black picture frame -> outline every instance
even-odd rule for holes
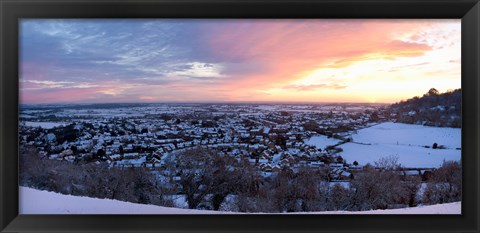
[[[479,112],[480,20],[480,3],[476,0],[222,0],[114,0],[0,0],[1,33],[0,90],[0,232],[181,232],[478,232],[479,204],[479,147],[480,137]],[[18,21],[22,18],[400,18],[462,18],[462,24],[462,152],[463,180],[462,215],[300,215],[296,216],[288,215],[140,215],[18,215],[18,208],[18,86]]]

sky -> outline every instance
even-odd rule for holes
[[[22,19],[20,23],[20,59],[19,64],[20,100],[21,104],[76,103],[176,102],[333,102],[392,103],[422,95],[433,87],[441,92],[461,88],[461,20],[443,19],[428,20],[302,19],[34,19]]]

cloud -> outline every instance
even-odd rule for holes
[[[314,91],[320,89],[343,89],[347,87],[346,85],[336,84],[312,84],[308,85],[291,85],[283,87],[283,89],[288,89],[300,91]]]
[[[152,98],[159,100],[216,99],[232,99],[241,96],[264,98],[261,91],[278,88],[288,91],[309,91],[324,89],[338,90],[348,88],[341,79],[319,80],[312,82],[299,82],[305,75],[324,68],[338,69],[374,59],[394,62],[402,58],[419,58],[434,50],[446,49],[458,43],[449,39],[457,37],[457,23],[427,20],[342,20],[298,19],[294,20],[280,19],[273,20],[261,19],[158,19],[154,20],[108,19],[27,19],[21,21],[20,40],[20,77],[24,99],[50,101],[49,96],[64,94],[67,89],[82,89],[84,96],[79,92],[65,98],[77,101],[92,100],[97,97],[99,101],[129,100],[146,100]],[[447,31],[442,25],[452,26]],[[44,92],[40,89],[50,90],[52,94]],[[399,64],[398,69],[407,69]],[[448,60],[457,60],[454,56]],[[117,87],[120,91],[112,92]],[[355,84],[348,83],[349,87]]]
[[[432,63],[428,62],[420,62],[422,63],[411,64],[399,66],[392,67],[392,68],[387,71],[389,72],[396,72],[401,71],[406,69],[417,68],[430,65]]]
[[[60,89],[84,88],[88,88],[97,87],[98,85],[91,83],[80,82],[62,81],[40,80],[22,80],[21,83],[21,90],[25,90],[46,89]]]
[[[187,63],[183,65],[181,65],[185,67],[182,69],[180,69],[176,71],[170,72],[165,75],[169,76],[173,76],[174,77],[179,76],[191,78],[202,78],[200,79],[209,78],[218,78],[223,77],[222,72],[223,67],[219,64],[215,64],[198,62],[190,62],[192,63]]]
[[[204,35],[205,39],[216,56],[220,57],[225,61],[233,63],[231,67],[225,69],[233,72],[229,73],[232,78],[231,86],[243,87],[247,88],[253,85],[265,87],[270,86],[274,83],[287,83],[300,78],[303,72],[327,67],[338,68],[345,67],[360,61],[375,59],[394,59],[402,57],[416,57],[421,56],[432,49],[430,45],[419,42],[403,41],[393,36],[394,32],[398,31],[415,33],[431,24],[430,22],[410,24],[403,22],[392,21],[387,23],[375,20],[301,20],[297,21],[287,20],[272,21],[268,20],[245,20],[205,26],[205,30],[209,32]],[[242,69],[235,69],[236,64],[247,67],[246,71]],[[256,68],[250,68],[247,64],[255,64]]]

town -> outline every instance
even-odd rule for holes
[[[37,105],[21,106],[19,130],[20,152],[22,164],[21,180],[27,185],[68,194],[81,195],[176,207],[195,209],[221,209],[221,205],[234,205],[226,209],[235,209],[241,212],[343,209],[390,208],[401,206],[414,206],[418,203],[437,203],[441,201],[429,196],[434,186],[419,185],[433,181],[446,170],[458,172],[460,154],[459,129],[395,123],[398,118],[413,117],[411,111],[395,112],[386,105],[374,104],[157,104],[132,104]],[[301,208],[295,204],[281,204],[290,189],[305,191],[305,202],[310,191],[288,185],[313,185],[313,193],[322,192],[347,198],[335,204],[327,200],[318,206],[305,203]],[[355,190],[367,188],[371,179],[399,190],[390,192],[388,201],[374,204],[354,204]],[[457,200],[458,192],[444,194]],[[276,205],[265,201],[275,195]],[[235,195],[235,201],[227,201],[229,195]],[[121,190],[124,197],[116,197]],[[315,193],[315,199],[323,196]],[[366,201],[371,199],[362,197]]]
[[[332,175],[334,179],[349,178],[351,170],[358,170],[362,167],[355,161],[345,162],[339,154],[342,149],[337,146],[349,141],[351,132],[385,120],[385,113],[382,109],[383,105],[367,104],[304,105],[267,104],[142,104],[125,106],[112,104],[111,105],[73,106],[63,108],[52,106],[44,106],[33,108],[26,108],[21,111],[20,144],[33,146],[38,148],[40,155],[53,159],[74,162],[88,162],[105,163],[118,167],[145,167],[160,168],[165,165],[167,155],[193,147],[205,147],[217,150],[238,160],[247,160],[266,175],[278,171],[284,166],[294,170],[304,166],[315,168],[328,166],[337,170]],[[332,143],[321,147],[307,143],[313,136],[321,136]]]

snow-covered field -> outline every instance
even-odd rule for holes
[[[461,148],[461,128],[432,127],[419,125],[387,122],[357,131],[358,133],[352,135],[353,141],[361,143],[374,144],[408,145],[417,146],[431,146],[435,141],[439,145],[443,145],[450,149]]]
[[[26,187],[19,187],[19,210],[20,214],[242,214],[242,213],[218,211],[209,211],[162,207],[161,206],[138,204],[113,200],[74,196],[45,191],[38,190]],[[352,212],[346,211],[309,212],[294,213],[297,214],[461,214],[461,202],[452,203],[401,209],[385,210],[377,210]]]
[[[65,123],[51,122],[35,122],[27,121],[23,123],[25,123],[25,126],[36,127],[40,127],[44,129],[49,129],[60,126],[65,125]]]
[[[305,144],[315,146],[320,149],[324,150],[327,146],[335,145],[341,141],[337,139],[331,137],[331,138],[326,137],[328,136],[321,135],[319,136],[315,136],[305,141]]]
[[[367,163],[373,163],[383,157],[394,156],[398,156],[400,165],[407,167],[439,167],[445,161],[453,160],[457,161],[461,161],[461,150],[456,149],[461,147],[461,129],[457,128],[448,128],[432,127],[417,125],[413,125],[388,122],[390,123],[384,123],[360,130],[355,134],[352,135],[353,142],[339,146],[344,150],[340,155],[350,163],[356,161],[363,166]],[[432,146],[434,142],[440,145],[444,145],[447,149],[439,149],[425,148],[424,146]]]

